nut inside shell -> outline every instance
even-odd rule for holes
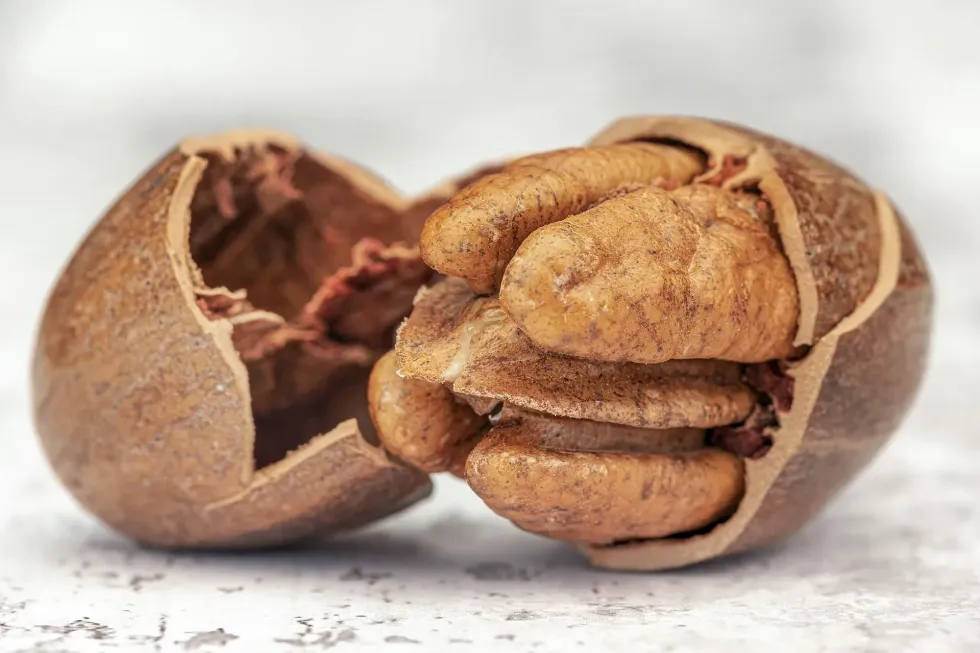
[[[575,542],[597,566],[631,569],[676,567],[774,542],[795,532],[871,459],[900,423],[920,384],[929,340],[931,296],[927,271],[913,239],[888,199],[830,161],[784,141],[734,125],[690,118],[646,117],[620,121],[598,136],[588,148],[532,156],[470,187],[443,205],[423,228],[422,250],[429,265],[455,277],[422,292],[395,345],[400,371],[409,380],[443,385],[494,426],[467,454],[466,479],[488,506],[526,530]],[[673,149],[701,167],[649,175],[631,162],[653,144]],[[658,451],[663,429],[708,429],[691,452]],[[625,427],[634,430],[611,450],[591,451],[597,432],[607,437]],[[636,450],[634,437],[653,448]]]

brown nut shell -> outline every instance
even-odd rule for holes
[[[32,374],[35,422],[44,449],[58,477],[82,505],[114,529],[148,544],[181,547],[230,547],[278,544],[320,530],[353,526],[395,512],[429,493],[428,476],[393,460],[372,439],[363,393],[370,364],[388,345],[368,307],[391,302],[356,302],[359,289],[410,304],[415,286],[405,294],[384,281],[396,277],[403,286],[423,281],[410,253],[388,252],[368,239],[414,243],[424,218],[459,186],[451,183],[417,203],[403,198],[370,173],[344,161],[305,151],[294,138],[281,133],[239,132],[184,143],[157,162],[107,212],[80,245],[52,291],[39,331]],[[298,305],[338,266],[350,266],[320,300],[303,312]],[[329,306],[362,316],[351,327],[341,316],[314,316],[315,309]],[[370,325],[356,345],[324,338],[330,334],[347,337],[356,324]],[[223,278],[248,279],[249,296],[219,287]],[[192,212],[216,216],[192,228]],[[248,242],[248,230],[268,229],[260,238]],[[237,166],[246,151],[264,154]],[[235,212],[250,213],[249,221],[235,221]],[[277,451],[263,462],[263,446]],[[209,262],[203,279],[198,256]],[[275,360],[268,370],[253,361]],[[312,227],[306,218],[313,212],[320,216]],[[303,399],[301,409],[280,411]],[[359,240],[367,250],[351,254]]]
[[[813,516],[871,459],[897,428],[913,400],[923,375],[931,328],[932,291],[925,264],[908,229],[883,195],[875,193],[846,171],[801,148],[744,128],[706,120],[666,117],[643,117],[620,120],[594,139],[596,145],[647,139],[665,139],[700,148],[714,165],[702,177],[714,177],[726,160],[738,159],[745,168],[723,184],[729,188],[756,184],[772,204],[782,243],[794,271],[802,311],[795,344],[812,346],[803,358],[786,364],[794,387],[791,407],[777,410],[780,425],[772,431],[772,448],[762,458],[745,460],[746,493],[732,517],[706,533],[679,538],[630,542],[607,546],[582,545],[582,550],[596,566],[619,569],[652,570],[682,566],[773,542],[792,534]]]

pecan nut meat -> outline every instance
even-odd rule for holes
[[[524,529],[573,542],[599,567],[651,570],[682,566],[763,545],[790,536],[812,517],[868,462],[898,427],[920,384],[931,331],[932,292],[924,261],[906,225],[885,196],[829,161],[785,141],[731,124],[679,117],[640,117],[618,121],[583,148],[533,156],[531,165],[513,164],[465,189],[431,216],[422,231],[421,248],[426,263],[450,277],[421,293],[395,344],[399,375],[436,385],[465,402],[483,425],[463,449],[467,482],[490,507]],[[666,161],[672,149],[680,165],[670,170],[630,163],[649,160],[651,148]]]

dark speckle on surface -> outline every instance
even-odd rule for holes
[[[133,575],[129,580],[128,584],[134,591],[138,592],[142,590],[145,584],[162,580],[166,577],[161,572],[149,575]]]
[[[487,581],[529,581],[540,576],[540,572],[530,572],[526,569],[522,568],[516,568],[510,564],[505,562],[489,562],[478,564],[465,569],[465,572],[476,580]]]
[[[593,608],[592,613],[601,616],[610,616],[608,617],[619,616],[625,614],[633,614],[642,613],[644,609],[640,606],[623,604],[616,604],[612,605],[605,605]]]
[[[161,614],[158,618],[157,623],[157,629],[155,634],[151,635],[145,635],[141,634],[135,635],[129,635],[127,639],[132,642],[144,642],[153,644],[158,647],[167,633],[168,625],[168,621],[166,615]]]
[[[223,647],[228,643],[237,639],[239,636],[226,632],[222,627],[215,630],[194,633],[189,639],[183,642],[183,649],[190,651],[205,647]]]
[[[294,648],[330,649],[341,643],[354,641],[357,637],[353,629],[348,628],[335,632],[329,629],[320,631],[314,631],[313,618],[298,618],[294,621],[302,627],[293,637],[283,638],[275,638],[273,642],[284,644]]]
[[[390,578],[393,574],[389,572],[369,572],[365,571],[359,567],[353,567],[346,572],[341,576],[340,580],[345,582],[360,581],[366,582],[369,585],[373,585],[380,580]]]
[[[115,633],[113,629],[84,617],[61,626],[45,625],[38,626],[39,632],[63,635],[69,635],[75,632],[80,631],[84,633],[87,638],[97,640],[105,640],[112,639]]]
[[[421,642],[417,640],[407,637],[400,635],[394,635],[385,637],[384,642],[389,643],[420,644]]]

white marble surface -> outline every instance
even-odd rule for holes
[[[466,2],[255,3],[6,1],[0,4],[0,358],[0,651],[267,651],[368,649],[563,651],[616,649],[678,651],[980,651],[980,463],[975,394],[980,385],[980,316],[977,146],[980,142],[979,5],[969,0],[698,3]],[[246,124],[288,128],[321,148],[366,162],[412,192],[480,159],[580,142],[615,116],[646,111],[711,115],[749,123],[811,145],[851,166],[890,193],[908,214],[930,257],[939,292],[936,338],[928,382],[905,427],[874,465],[802,534],[776,549],[672,574],[634,575],[593,572],[563,546],[523,534],[491,515],[456,480],[440,479],[434,500],[368,531],[297,551],[225,557],[173,555],[144,551],[111,534],[78,510],[49,474],[33,438],[27,408],[26,368],[43,295],[75,243],[94,217],[137,172],[181,136]]]

